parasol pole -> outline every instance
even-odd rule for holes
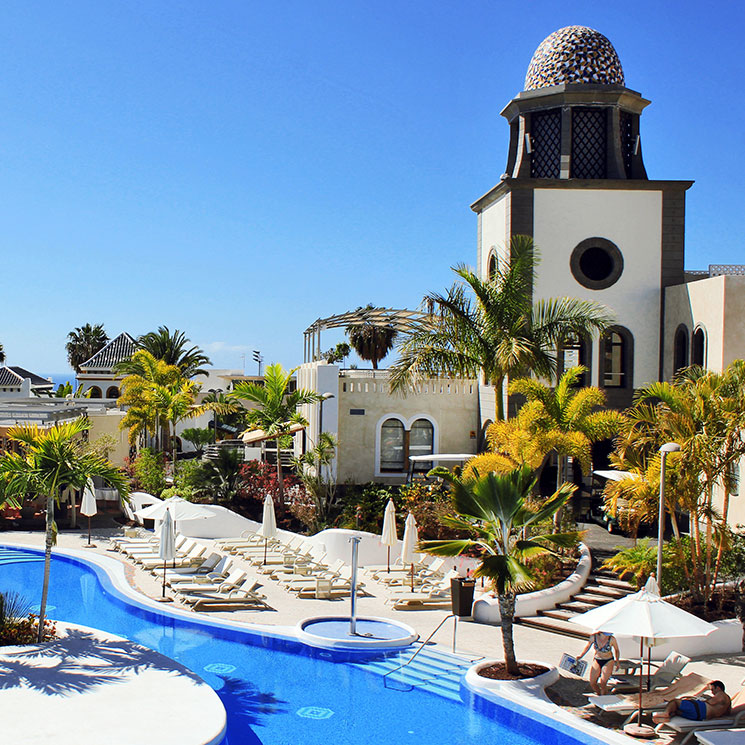
[[[637,725],[641,726],[642,722],[643,706],[643,653],[644,637],[640,637],[640,660],[639,683],[639,705]]]

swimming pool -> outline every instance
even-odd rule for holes
[[[226,709],[228,724],[224,745],[328,745],[332,743],[430,743],[434,745],[464,745],[480,741],[510,745],[601,745],[596,738],[511,704],[500,705],[460,689],[459,681],[463,668],[455,665],[455,658],[427,651],[423,664],[436,679],[425,684],[412,678],[411,685],[386,686],[382,675],[411,653],[343,652],[310,648],[287,636],[260,633],[213,621],[188,618],[132,601],[119,590],[101,567],[72,557],[55,554],[52,563],[48,610],[50,617],[114,633],[151,648],[189,667],[216,690]],[[20,592],[33,601],[40,597],[43,563],[41,551],[0,546],[0,590]]]

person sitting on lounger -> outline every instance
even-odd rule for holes
[[[652,714],[656,723],[668,722],[673,716],[678,715],[690,720],[701,721],[723,717],[730,713],[731,705],[731,699],[725,692],[725,685],[720,681],[716,680],[709,683],[709,690],[711,694],[709,697],[688,697],[676,698],[669,702],[664,712]]]
[[[594,659],[590,669],[589,680],[593,692],[598,695],[605,695],[609,693],[608,681],[619,658],[619,649],[616,639],[611,634],[600,631],[592,634],[585,648],[577,659],[582,659],[593,646],[595,654]]]

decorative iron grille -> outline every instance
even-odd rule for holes
[[[621,148],[624,167],[627,178],[631,178],[631,173],[632,159],[634,147],[634,142],[632,139],[632,115],[626,112],[620,111],[620,126]]]
[[[572,157],[571,178],[600,179],[607,177],[607,154],[606,110],[597,108],[574,108],[572,119]]]
[[[709,276],[712,277],[723,275],[736,276],[740,276],[745,275],[745,265],[734,265],[714,264],[710,264],[708,272]]]
[[[531,140],[532,146],[531,169],[531,178],[560,178],[561,128],[561,113],[560,109],[555,109],[533,114],[531,120]]]

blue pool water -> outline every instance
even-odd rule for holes
[[[224,745],[328,745],[372,743],[403,743],[441,745],[465,745],[480,742],[507,745],[600,745],[597,740],[533,713],[530,718],[512,704],[500,706],[459,689],[458,681],[463,669],[453,668],[453,660],[427,652],[430,682],[422,683],[412,671],[411,685],[389,685],[381,673],[393,669],[412,653],[357,653],[312,649],[292,639],[270,637],[209,622],[186,620],[139,605],[121,595],[101,568],[67,557],[55,556],[52,561],[49,605],[54,607],[53,617],[117,634],[160,652],[193,670],[218,692],[228,714],[228,727]],[[41,553],[0,547],[0,591],[17,591],[33,602],[40,599],[43,564]]]

